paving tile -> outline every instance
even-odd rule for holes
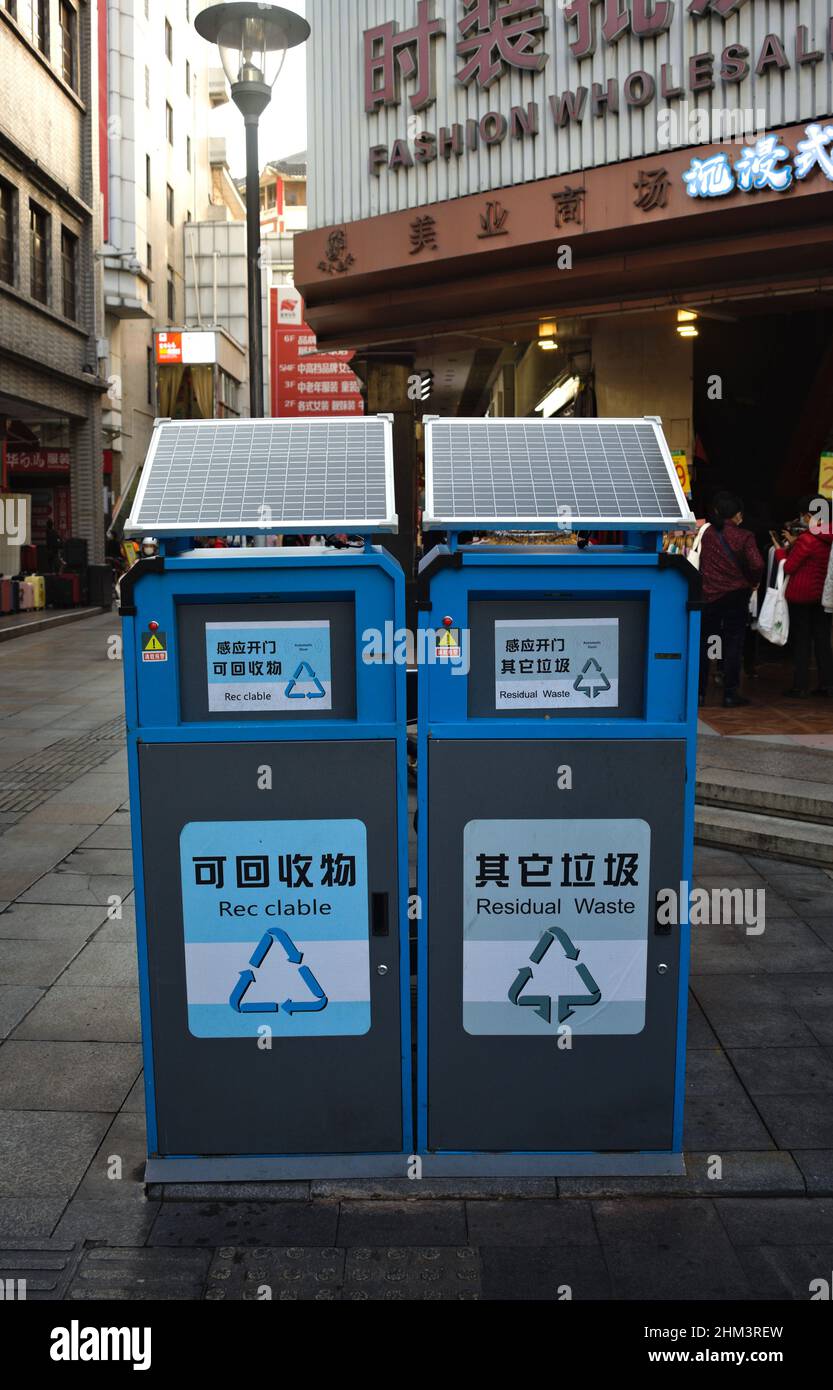
[[[129,1204],[117,1204],[107,1201],[91,1201],[76,1197],[68,1205],[55,1230],[56,1238],[74,1242],[103,1241],[110,1245],[144,1245],[158,1213],[160,1203],[138,1200]]]
[[[752,1003],[733,1005],[729,1002],[714,1003],[705,1000],[703,1005],[707,1018],[719,1041],[725,1049],[740,1047],[766,1047],[775,1041],[781,1046],[807,1047],[822,1039],[815,1037],[805,1009],[801,1017],[788,1005],[774,1006]],[[700,976],[700,980],[720,978]]]
[[[27,1197],[2,1197],[0,1201],[0,1243],[10,1245],[20,1239],[50,1237],[66,1206],[66,1199],[62,1197],[49,1198]]]
[[[111,876],[52,872],[45,875],[21,896],[22,902],[68,905],[102,905],[106,908],[113,897],[126,898],[133,887],[132,878],[125,876]]]
[[[804,1095],[757,1095],[755,1103],[765,1123],[779,1147],[791,1149],[825,1148],[833,1147],[833,1092]]]
[[[809,1301],[818,1295],[826,1302],[830,1295],[823,1290],[819,1295],[819,1280],[829,1291],[833,1266],[833,1243],[783,1247],[775,1246],[741,1247],[737,1252],[755,1298],[779,1301]]]
[[[174,1247],[291,1245],[334,1246],[339,1210],[336,1204],[287,1202],[283,1203],[173,1203],[163,1202],[149,1239],[149,1245]]]
[[[112,1121],[89,1165],[76,1192],[76,1198],[98,1204],[105,1202],[122,1205],[137,1201],[143,1201],[145,1196],[144,1179],[147,1152],[144,1114],[121,1112]]]
[[[27,985],[48,989],[67,967],[80,948],[77,939],[63,937],[58,939],[35,940],[5,939],[0,942],[0,985]]]
[[[481,1299],[491,1301],[572,1301],[609,1299],[612,1295],[612,1286],[605,1258],[598,1247],[538,1247],[524,1245],[515,1247],[486,1246],[481,1251]]]
[[[66,1295],[69,1300],[166,1301],[200,1299],[205,1287],[211,1255],[208,1250],[156,1250],[144,1248],[114,1247],[92,1249],[85,1252]]]
[[[661,1177],[586,1178],[558,1179],[559,1195],[562,1200],[573,1198],[602,1198],[671,1196],[760,1195],[778,1194],[803,1195],[805,1188],[804,1178],[792,1155],[778,1150],[739,1152],[713,1150],[707,1153],[685,1153],[686,1174]],[[717,1157],[720,1161],[720,1168],[714,1163]]]
[[[13,1031],[26,1015],[43,996],[44,990],[31,986],[0,986],[0,1040]]]
[[[488,1201],[497,1198],[556,1198],[557,1188],[555,1179],[518,1179],[482,1178],[460,1179],[424,1179],[415,1182],[407,1179],[315,1180],[310,1184],[312,1197],[334,1200],[372,1200],[406,1198],[415,1201],[441,1198],[474,1201]]]
[[[141,1049],[137,1044],[123,1043],[32,1041],[8,1040],[0,1050],[0,1109],[39,1111],[118,1111],[141,1069]]]
[[[349,1201],[342,1203],[338,1223],[338,1238],[332,1242],[341,1246],[406,1246],[465,1245],[467,1240],[465,1208],[462,1202],[438,1201],[429,1203],[383,1202],[364,1203]]]
[[[0,1285],[8,1285],[10,1280],[14,1286],[25,1282],[25,1298],[27,1302],[52,1301],[62,1299],[80,1258],[80,1250],[78,1246],[61,1238],[37,1238],[0,1244]]]
[[[122,875],[132,878],[133,868],[132,854],[129,848],[92,848],[82,845],[66,857],[57,871],[61,873],[86,874],[93,876],[103,876]]]
[[[144,1075],[141,1071],[122,1106],[122,1112],[145,1114],[145,1102]]]
[[[833,1196],[833,1148],[825,1150],[796,1150],[792,1155],[801,1172],[806,1184],[807,1192],[812,1195]]]
[[[475,1246],[502,1246],[506,1247],[562,1245],[572,1247],[598,1245],[590,1203],[553,1201],[514,1201],[470,1202],[466,1208],[469,1243]]]
[[[669,1199],[593,1202],[596,1225],[613,1281],[615,1297],[626,1300],[727,1299],[748,1297],[748,1283],[711,1201],[694,1199],[685,1202]]]
[[[131,988],[72,989],[57,985],[34,1007],[14,1032],[15,1039],[80,1040],[128,1042],[138,1042],[140,1038],[139,1010],[137,991]]]
[[[724,1198],[715,1200],[715,1210],[733,1245],[737,1247],[774,1245],[781,1246],[816,1244],[833,1244],[833,1198],[756,1198],[742,1199]]]
[[[341,1299],[347,1253],[333,1248],[250,1248],[222,1247],[213,1254],[204,1299],[212,1301],[336,1301]]]
[[[6,1111],[0,1111],[0,1197],[68,1197],[72,1195],[108,1127],[109,1116],[99,1114]]]
[[[798,1095],[819,1092],[833,1092],[833,1059],[819,1046],[808,1048],[783,1048],[773,1046],[761,1048],[734,1048],[729,1051],[731,1061],[749,1095]]]
[[[754,1105],[738,1082],[735,1093],[691,1095],[686,1100],[684,1124],[684,1147],[688,1150],[703,1150],[709,1146],[718,1152],[723,1148],[730,1150],[766,1150],[775,1147],[773,1140]]]
[[[96,939],[85,946],[66,971],[61,982],[63,987],[97,989],[104,987],[121,987],[138,984],[137,957],[134,944],[128,940],[123,943],[103,942]]]
[[[686,1097],[701,1096],[736,1096],[743,1093],[743,1089],[726,1054],[718,1048],[689,1051],[687,1056],[686,1079]]]
[[[37,905],[14,903],[0,917],[0,938],[27,940],[70,940],[81,944],[92,936],[105,918],[104,908],[98,907],[69,907],[54,905]]]
[[[708,1048],[715,1048],[719,1046],[717,1038],[696,998],[689,992],[688,1002],[687,1043],[689,1052],[693,1050]]]
[[[93,832],[83,843],[83,849],[129,850],[131,846],[131,831],[128,817],[121,817],[126,823],[116,823],[113,818]]]

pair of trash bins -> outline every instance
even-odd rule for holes
[[[418,873],[410,882],[404,573],[379,541],[396,528],[390,419],[157,423],[128,530],[160,543],[121,580],[126,696],[150,1180],[187,1182],[325,1177],[661,1173],[680,1172],[688,953],[684,887],[691,876],[699,625],[696,570],[661,549],[662,532],[692,520],[658,421],[426,421],[426,527],[446,535],[421,563],[418,590]],[[364,548],[197,548],[200,536],[354,534]],[[575,530],[621,533],[614,544],[569,545]],[[680,890],[677,921],[656,912],[659,893]],[[549,543],[516,543],[521,532],[552,532]],[[488,536],[486,543],[458,546],[458,532]],[[416,988],[412,995],[410,940],[416,939]]]

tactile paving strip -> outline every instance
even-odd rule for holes
[[[216,1250],[211,1266],[205,1297],[210,1300],[285,1301],[432,1301],[477,1300],[480,1295],[480,1268],[478,1251],[468,1248],[355,1248],[351,1249],[226,1247]]]
[[[68,1284],[73,1275],[81,1254],[81,1245],[52,1241],[26,1242],[16,1247],[0,1246],[0,1285],[4,1302],[21,1301],[50,1301],[63,1299]]]
[[[105,761],[123,748],[125,738],[123,717],[119,716],[98,728],[69,739],[59,740],[0,773],[0,812],[18,812],[22,814],[35,809],[50,797]]]

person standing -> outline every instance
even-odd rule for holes
[[[822,528],[811,512],[812,497],[804,497],[799,504],[799,520],[797,526],[783,533],[781,545],[776,550],[777,561],[784,561],[785,573],[789,580],[786,593],[790,617],[790,634],[793,644],[794,674],[792,687],[785,692],[786,698],[807,698],[810,694],[810,673],[811,653],[815,650],[819,686],[812,694],[826,696],[833,692],[833,653],[831,649],[831,616],[824,609],[822,601],[831,555],[832,538],[829,527]]]
[[[703,533],[700,555],[700,571],[703,588],[703,603],[700,674],[700,705],[704,704],[708,683],[710,642],[716,637],[720,638],[723,664],[724,692],[724,708],[739,708],[750,702],[740,694],[742,654],[749,614],[750,593],[760,585],[765,566],[753,534],[742,527],[744,505],[736,496],[725,492],[717,495],[712,505],[709,523]]]

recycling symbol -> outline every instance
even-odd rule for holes
[[[285,693],[286,698],[299,700],[324,698],[326,694],[325,690],[313,669],[308,662],[304,661],[299,665],[287,687]],[[296,690],[296,686],[302,681],[313,685],[313,691]]]
[[[594,700],[611,689],[611,683],[599,663],[592,657],[586,664],[574,685],[574,689],[578,692],[586,695],[589,699]]]
[[[508,993],[509,1000],[515,1006],[533,1008],[546,1024],[550,1024],[552,1015],[552,1000],[550,996],[524,995],[524,991],[533,978],[534,971],[528,966],[521,968]],[[576,964],[576,971],[588,991],[587,995],[559,995],[558,1000],[558,1023],[563,1023],[572,1015],[577,1007],[593,1007],[601,1001],[602,993],[585,964]],[[558,928],[553,928],[544,932],[529,958],[534,965],[540,965],[556,939],[560,944],[567,959],[577,963],[580,953],[566,932]]]
[[[303,964],[303,954],[284,930],[272,927],[257,945],[249,963],[252,968],[242,972],[229,1000],[230,1007],[241,1014],[279,1013],[282,1008],[287,1014],[322,1012],[330,1002],[310,969]],[[281,1004],[274,1002],[245,1003],[245,997],[256,978],[254,972],[262,966],[275,942],[281,945],[289,962],[299,967],[298,973],[312,997],[302,1001],[287,999]]]

